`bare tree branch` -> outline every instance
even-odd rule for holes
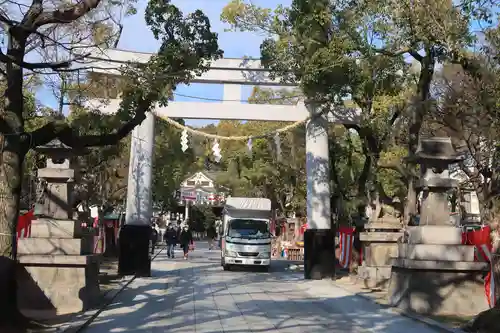
[[[8,17],[7,14],[4,10],[0,9],[0,22],[2,22],[2,23],[7,25],[8,27],[11,23],[11,21]]]
[[[34,21],[34,28],[38,28],[44,25],[57,23],[62,24],[66,24],[75,21],[94,9],[100,4],[101,0],[82,0],[82,1],[70,7],[71,8],[56,10],[51,12],[43,13]]]
[[[43,10],[43,1],[41,0],[33,0],[31,5],[29,9],[24,16],[21,22],[21,26],[26,26],[31,27],[33,24],[34,20],[35,20],[42,14]]]
[[[421,55],[416,51],[412,49],[411,50],[407,52],[416,60],[420,62],[424,61],[423,60],[423,56]]]

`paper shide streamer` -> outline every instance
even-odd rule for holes
[[[188,132],[185,128],[182,132],[181,137],[181,149],[184,153],[189,147],[188,142],[189,144]]]
[[[214,158],[214,159],[218,164],[222,158],[221,153],[220,147],[218,141],[216,140],[215,139],[213,145],[212,150]]]
[[[280,138],[279,133],[276,133],[274,137],[274,141],[276,148],[276,156],[278,161],[282,160],[281,159],[282,150],[281,149],[281,142]]]

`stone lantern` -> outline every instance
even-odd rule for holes
[[[38,177],[46,182],[45,190],[42,203],[38,207],[37,215],[48,217],[55,219],[67,220],[73,218],[72,203],[72,198],[75,179],[75,169],[71,168],[70,157],[77,155],[73,149],[56,139],[43,146],[35,148],[36,151],[47,156],[47,160],[46,167],[38,170]],[[79,151],[80,155],[86,151]]]
[[[31,235],[27,238],[18,239],[18,290],[19,308],[30,317],[41,319],[77,312],[91,308],[100,298],[98,275],[99,271],[99,255],[94,254],[93,239],[92,235],[82,233],[79,221],[73,220],[71,198],[73,186],[75,179],[75,170],[70,167],[70,157],[74,154],[73,150],[58,140],[54,140],[48,144],[35,149],[48,157],[46,168],[38,169],[38,177],[46,182],[43,198],[36,213],[36,219],[31,222]]]
[[[463,160],[463,156],[455,151],[452,145],[450,138],[444,138],[439,137],[430,139],[421,139],[415,155],[415,162],[420,164],[420,178],[415,189],[422,191],[422,199],[419,225],[453,225],[450,218],[449,199],[448,194],[451,189],[458,187],[458,181],[450,177],[449,165],[459,162]]]
[[[435,138],[421,139],[413,161],[420,163],[421,177],[416,186],[422,193],[421,214],[419,226],[407,228],[404,242],[398,245],[398,256],[393,259],[391,276],[388,295],[390,304],[405,310],[425,314],[451,314],[462,315],[480,312],[488,307],[484,293],[482,276],[488,264],[474,261],[474,246],[462,245],[462,230],[451,222],[448,201],[448,191],[457,185],[457,181],[450,177],[449,165],[459,161],[463,158],[454,150],[450,138],[436,137]]]

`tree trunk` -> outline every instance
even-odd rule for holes
[[[430,89],[433,78],[435,64],[436,62],[434,47],[426,47],[425,49],[426,55],[417,60],[420,62],[421,66],[420,74],[416,92],[415,109],[411,115],[409,130],[408,154],[413,157],[418,147],[420,131],[424,121],[424,117],[428,114],[430,99]],[[409,223],[411,218],[416,215],[417,192],[414,185],[414,179],[410,176],[408,179],[408,185],[407,198],[405,208],[405,224]],[[416,171],[416,167],[411,165],[410,170]]]
[[[17,305],[16,257],[17,247],[17,237],[16,232],[19,210],[20,197],[22,188],[22,176],[23,170],[22,165],[24,157],[30,147],[31,141],[24,133],[23,110],[24,106],[23,89],[23,69],[19,66],[12,62],[6,63],[7,85],[4,95],[4,104],[0,111],[0,206],[2,214],[0,216],[0,327],[22,322]],[[15,59],[19,62],[24,59],[26,36],[24,31],[12,28],[10,32],[7,53],[11,59]]]
[[[22,168],[22,157],[13,149],[9,149],[12,145],[14,148],[19,141],[19,137],[11,136],[3,136],[4,150],[0,155],[1,160],[0,165],[0,206],[2,210],[2,214],[0,214],[0,277],[0,323],[6,323],[18,317],[17,299],[16,262],[17,238],[16,231],[19,209],[19,202],[21,190]]]
[[[379,160],[371,157],[366,150],[365,155],[365,161],[360,175],[358,181],[358,190],[357,196],[368,204],[368,192],[367,185],[369,185],[374,175],[372,171],[372,166],[374,165],[376,166]]]

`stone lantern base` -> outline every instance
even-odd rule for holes
[[[82,235],[78,222],[71,220],[57,220],[46,218],[40,218],[33,221],[31,227],[31,237],[18,240],[18,259],[19,263],[17,272],[19,309],[27,316],[37,319],[47,319],[62,315],[83,311],[95,305],[100,300],[99,275],[99,269],[100,255],[93,255],[93,235]]]
[[[390,280],[391,272],[391,263],[392,257],[397,257],[398,253],[398,242],[403,236],[401,229],[401,223],[397,220],[379,220],[376,222],[365,224],[365,232],[360,233],[360,239],[363,243],[363,265],[358,268],[358,276],[363,282],[366,288],[375,289],[387,289]]]
[[[474,315],[488,308],[487,301],[485,295],[483,278],[489,268],[489,263],[474,261],[474,246],[461,245],[461,229],[451,226],[423,226],[409,228],[408,233],[410,243],[398,244],[398,257],[393,259],[388,295],[390,305],[406,310],[422,314],[443,315]]]

